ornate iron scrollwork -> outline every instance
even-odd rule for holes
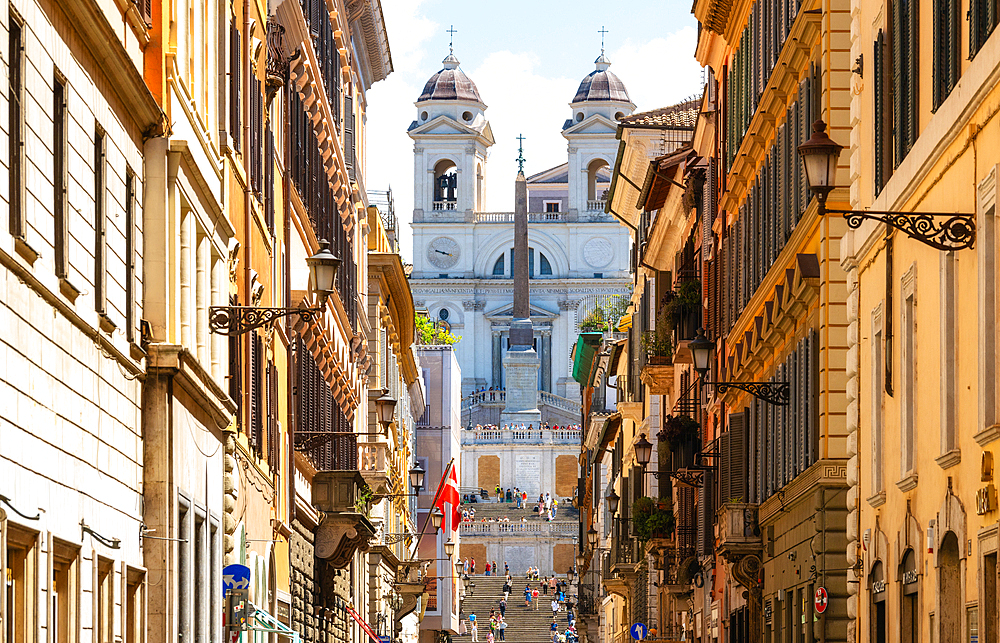
[[[704,480],[704,471],[695,469],[686,469],[668,473],[670,477],[684,484],[694,487],[699,487],[703,486]]]
[[[744,391],[770,404],[781,406],[789,405],[790,387],[788,382],[707,382],[717,387],[717,393],[721,395],[726,393],[730,389],[736,389]]]
[[[950,213],[908,213],[877,211],[852,211],[828,210],[825,212],[843,215],[851,229],[858,229],[865,219],[880,221],[927,245],[943,251],[951,251],[970,248],[974,245],[976,234],[975,215]]]
[[[243,306],[212,306],[209,310],[209,324],[211,332],[224,335],[235,336],[243,334],[251,330],[267,325],[276,320],[291,315],[299,315],[303,322],[309,323],[321,312],[322,308],[286,308]]]

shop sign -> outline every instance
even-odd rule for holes
[[[996,510],[997,490],[993,483],[988,484],[976,491],[976,497],[977,515],[983,515]]]
[[[915,583],[918,581],[918,574],[916,570],[905,570],[902,577],[903,584],[907,585]]]
[[[884,592],[886,588],[886,584],[885,580],[877,580],[872,583],[872,591],[876,594]]]

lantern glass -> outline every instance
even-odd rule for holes
[[[596,547],[599,535],[596,529],[592,526],[587,533],[588,543],[592,549]]]
[[[320,299],[320,303],[325,303],[327,297],[334,292],[336,276],[341,260],[329,250],[329,243],[323,238],[319,243],[319,251],[314,255],[306,259],[309,269],[311,286]]]
[[[620,499],[620,496],[612,489],[610,493],[606,497],[606,499],[610,513],[615,514],[616,515]]]
[[[382,389],[382,396],[376,400],[376,410],[379,421],[383,426],[388,426],[393,420],[394,410],[397,404],[397,400],[391,397],[387,389]]]
[[[578,569],[583,567],[585,560],[584,556],[582,554],[578,554],[576,557],[576,565]]]
[[[836,176],[836,166],[843,148],[829,137],[826,133],[827,124],[821,120],[817,120],[813,125],[813,133],[810,139],[798,147],[798,151],[803,161],[807,182],[811,190],[824,194],[833,189]]]
[[[634,448],[637,461],[642,467],[646,467],[651,459],[652,445],[646,438],[646,434],[640,434],[639,439],[634,444]]]
[[[416,494],[422,490],[424,484],[425,472],[422,468],[419,463],[416,463],[413,468],[409,471],[410,484]]]
[[[464,561],[460,559],[455,564],[456,569],[458,574],[460,575],[463,573],[465,565]]]
[[[432,526],[436,531],[441,529],[441,526],[443,521],[444,515],[439,508],[435,507],[430,514]]]
[[[449,558],[453,556],[455,548],[455,543],[450,539],[444,543],[444,550],[446,554]]]
[[[703,378],[710,368],[711,356],[715,346],[713,342],[706,337],[704,333],[704,329],[698,329],[696,336],[688,345],[689,351],[691,351],[695,369]]]

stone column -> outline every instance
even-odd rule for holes
[[[501,362],[502,360],[502,335],[500,331],[494,330],[492,334],[492,387],[501,388],[502,384]]]

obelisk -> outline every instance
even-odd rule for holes
[[[530,317],[529,290],[527,194],[526,183],[522,168],[515,179],[514,253],[512,269],[514,290],[512,320],[509,332],[508,350],[503,360],[506,393],[504,410],[501,415],[501,424],[508,425],[519,424],[530,425],[536,429],[540,426],[541,415],[538,409],[538,388],[537,383],[540,361],[533,345],[533,331]]]

